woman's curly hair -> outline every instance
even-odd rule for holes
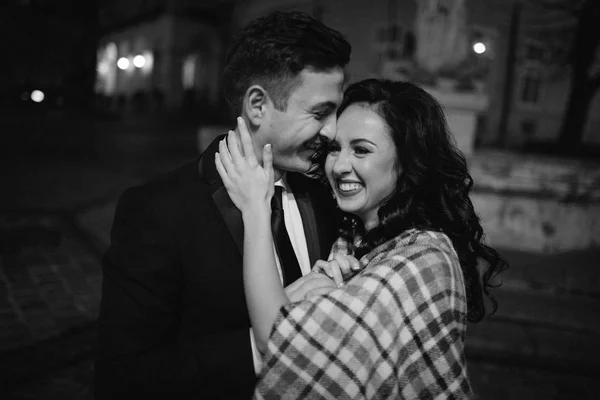
[[[484,293],[491,299],[494,313],[498,307],[488,288],[495,287],[490,280],[509,266],[495,250],[484,243],[484,232],[469,196],[473,184],[464,155],[457,148],[447,126],[443,110],[437,101],[428,93],[414,83],[374,79],[368,79],[350,85],[345,92],[337,117],[350,105],[358,103],[369,107],[380,115],[386,123],[396,148],[400,172],[395,190],[378,211],[380,224],[368,232],[364,232],[364,227],[358,218],[348,214],[343,219],[340,235],[350,239],[359,233],[363,238],[363,243],[357,251],[358,258],[380,244],[411,228],[444,232],[450,239],[458,255],[465,281],[467,294],[468,320],[472,322],[479,322],[486,313]]]

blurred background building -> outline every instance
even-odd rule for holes
[[[544,0],[507,1],[503,0],[484,0],[467,2],[469,54],[460,67],[452,71],[439,71],[434,81],[414,69],[415,52],[418,46],[416,21],[420,0],[262,0],[197,2],[189,0],[120,1],[100,0],[96,91],[101,94],[106,107],[120,112],[161,109],[192,109],[196,112],[223,116],[219,80],[226,49],[232,33],[249,21],[272,10],[295,9],[305,11],[342,32],[354,47],[348,70],[350,81],[377,75],[394,79],[411,79],[446,91],[484,93],[470,100],[478,104],[473,141],[475,146],[525,147],[555,142],[560,136],[569,99],[571,74],[568,59],[578,21],[569,11],[569,1],[562,1],[564,7],[555,9],[543,4]],[[583,119],[579,141],[600,146],[600,98],[592,95],[586,115],[579,114],[575,119]],[[456,1],[434,0],[450,10]],[[596,59],[594,69],[600,67]]]
[[[219,113],[221,108],[219,78],[223,65],[224,55],[230,32],[230,20],[234,5],[234,1],[221,1],[201,2],[188,0],[115,1],[107,0],[99,3],[99,25],[101,33],[98,44],[96,90],[104,107],[120,112],[153,112],[164,109],[169,110],[188,109],[209,117]]]

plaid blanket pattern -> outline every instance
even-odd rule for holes
[[[272,330],[254,397],[260,399],[459,399],[470,397],[471,389],[466,372],[466,363],[463,349],[466,329],[466,300],[464,284],[458,258],[448,237],[438,232],[410,230],[376,248],[361,258],[362,270],[348,280],[344,286],[325,295],[294,303],[282,307]],[[351,254],[355,245],[338,238],[332,249],[332,253]]]

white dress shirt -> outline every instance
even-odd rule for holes
[[[310,272],[311,268],[306,239],[304,232],[302,220],[295,198],[286,181],[285,174],[283,177],[275,182],[275,186],[282,186],[284,189],[282,193],[282,205],[284,213],[284,221],[291,243],[300,266],[303,277]],[[250,328],[250,337],[253,355],[254,367],[256,375],[260,372],[262,365],[262,360],[261,355],[256,346],[252,328]],[[273,249],[277,267],[282,284],[283,284],[283,276],[279,259],[274,244]]]

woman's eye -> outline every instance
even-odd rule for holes
[[[355,146],[354,151],[357,155],[365,155],[369,153],[369,150],[363,147],[356,147]]]

